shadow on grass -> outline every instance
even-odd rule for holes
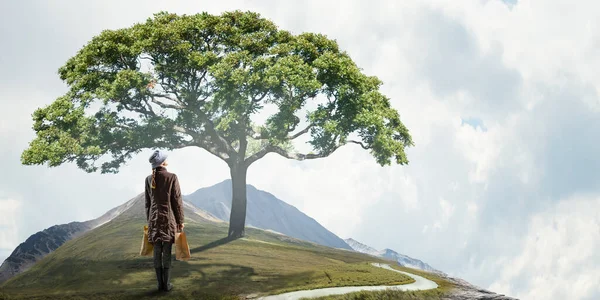
[[[59,264],[53,264],[49,269],[41,270],[25,276],[3,288],[0,299],[154,299],[158,298],[193,299],[238,299],[239,295],[285,289],[300,284],[307,284],[315,272],[300,272],[276,276],[257,273],[254,268],[244,263],[239,264],[226,262],[214,261],[199,253],[221,246],[236,240],[236,238],[221,238],[204,245],[191,249],[192,257],[191,261],[178,261],[173,263],[171,276],[174,289],[168,293],[157,291],[155,274],[151,257],[138,257],[127,259],[98,260],[72,257],[61,260]]]
[[[191,254],[198,253],[214,248],[224,245],[238,239],[239,238],[225,237],[220,239],[219,239],[202,246],[191,249],[190,250]]]
[[[315,272],[302,272],[273,276],[262,276],[256,273],[254,268],[244,265],[229,263],[209,263],[177,264],[172,267],[171,280],[174,285],[174,289],[168,293],[157,291],[156,280],[153,268],[152,262],[133,260],[118,260],[98,261],[75,259],[66,259],[60,268],[53,270],[52,274],[37,274],[3,288],[0,299],[154,299],[158,298],[173,299],[238,299],[239,295],[285,289],[309,281]]]

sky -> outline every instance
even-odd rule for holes
[[[31,114],[35,108],[48,105],[68,89],[59,79],[56,71],[88,41],[103,30],[128,27],[162,10],[182,14],[192,14],[204,11],[215,14],[234,9],[255,11],[293,33],[318,32],[336,40],[366,74],[378,76],[384,83],[382,87],[413,136],[415,146],[407,150],[410,163],[406,166],[379,167],[369,153],[354,145],[345,146],[326,159],[297,162],[270,154],[250,167],[247,182],[270,193],[303,211],[342,238],[352,238],[379,249],[389,248],[424,261],[445,272],[492,291],[524,299],[600,299],[600,137],[600,98],[598,94],[600,61],[600,4],[596,1],[457,0],[351,1],[100,1],[1,1],[0,6],[0,91],[0,156],[3,160],[0,191],[0,259],[4,259],[21,242],[34,233],[52,225],[92,219],[143,191],[142,180],[149,172],[147,160],[152,150],[146,148],[115,175],[88,174],[69,164],[54,168],[20,165],[19,156],[33,137]],[[186,148],[170,152],[170,171],[178,174],[185,195],[230,177],[225,163],[198,148]]]

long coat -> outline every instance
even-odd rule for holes
[[[157,167],[155,175],[155,189],[151,188],[152,175],[148,176],[145,181],[145,204],[146,216],[148,223],[148,239],[150,243],[154,243],[158,241],[174,243],[177,224],[182,224],[184,220],[183,206],[180,186],[176,175],[167,171],[165,167]]]

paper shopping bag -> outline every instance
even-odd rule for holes
[[[175,236],[175,241],[176,259],[178,260],[182,260],[186,261],[190,259],[191,258],[191,254],[190,250],[185,233],[185,232],[181,231],[183,232],[177,232]]]
[[[142,243],[140,253],[141,256],[152,256],[153,254],[153,244],[151,244],[148,240],[148,227],[146,224],[144,227],[144,231]]]

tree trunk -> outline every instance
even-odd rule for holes
[[[247,204],[246,191],[246,183],[247,167],[238,165],[230,166],[230,170],[232,182],[232,198],[229,230],[228,237],[231,238],[239,238],[244,236],[245,232],[246,208]]]

